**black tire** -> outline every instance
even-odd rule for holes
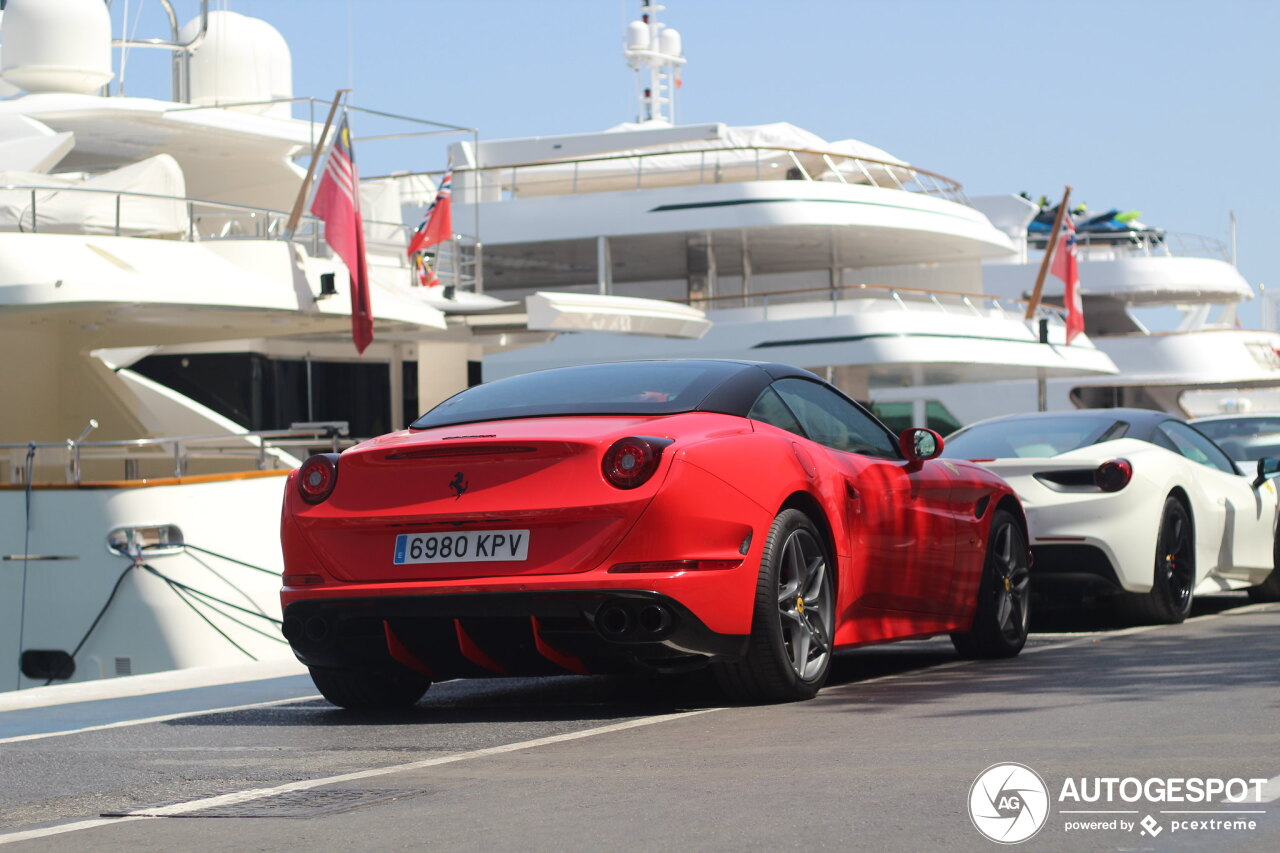
[[[1120,604],[1125,613],[1134,620],[1148,624],[1175,624],[1184,621],[1190,612],[1195,582],[1194,532],[1187,509],[1180,500],[1171,496],[1165,500],[1154,558],[1152,588],[1148,593],[1129,594],[1122,597]]]
[[[806,514],[796,509],[786,509],[774,519],[763,549],[747,654],[741,660],[716,664],[715,673],[722,690],[733,700],[751,702],[785,702],[812,698],[825,683],[830,669],[834,620],[834,567],[822,534]]]
[[[1263,583],[1247,589],[1247,595],[1252,602],[1267,603],[1280,601],[1280,540],[1278,540],[1273,547],[1273,569]]]
[[[429,679],[414,675],[396,678],[384,674],[351,670],[311,667],[310,674],[317,688],[327,701],[337,706],[351,710],[384,710],[404,708],[413,705],[425,694],[431,683]]]
[[[971,631],[951,634],[953,644],[960,655],[969,658],[1006,658],[1018,655],[1026,642],[1029,629],[1030,595],[1029,561],[1025,535],[1015,516],[1006,510],[996,510],[991,523],[982,578],[973,624]]]

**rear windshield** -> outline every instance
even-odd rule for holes
[[[1280,416],[1275,417],[1255,417],[1201,421],[1193,421],[1192,425],[1203,434],[1220,443],[1224,439],[1280,434]]]
[[[410,428],[419,429],[481,421],[546,416],[581,415],[664,415],[694,411],[712,390],[731,375],[743,369],[741,364],[707,362],[632,362],[628,363],[587,365],[534,372],[472,387],[444,401],[412,423]]]
[[[1193,427],[1213,440],[1232,459],[1242,461],[1253,461],[1268,457],[1280,456],[1280,416],[1272,417],[1251,416],[1241,418],[1191,422]]]
[[[1101,442],[1120,438],[1127,432],[1128,424],[1113,417],[1093,417],[1052,418],[1014,418],[977,424],[963,429],[945,440],[943,457],[972,459],[1025,458],[1041,458],[1050,457]]]

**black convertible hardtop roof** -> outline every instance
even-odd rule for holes
[[[827,384],[810,371],[784,364],[725,359],[672,359],[607,362],[546,369],[496,380],[469,388],[438,404],[411,424],[412,429],[424,429],[457,424],[516,418],[588,415],[662,415],[701,411],[746,416],[761,392],[775,380],[797,376]],[[643,379],[659,379],[668,371],[688,379],[693,368],[693,379],[680,385],[678,393],[646,399],[608,399],[612,394],[627,390],[626,379],[638,380],[636,391],[646,387]],[[599,398],[591,399],[592,391],[600,391]]]

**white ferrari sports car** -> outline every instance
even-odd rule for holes
[[[1163,412],[1120,408],[1036,413],[995,418],[968,426],[947,438],[943,456],[978,461],[1003,477],[1016,490],[1025,508],[1034,560],[1031,572],[1032,587],[1057,597],[1069,589],[1086,596],[1122,595],[1119,601],[1132,617],[1145,622],[1178,623],[1188,616],[1193,594],[1245,588],[1254,600],[1280,601],[1280,573],[1277,569],[1277,489],[1271,477],[1280,471],[1278,458],[1258,459],[1255,472],[1243,473],[1213,441],[1181,420]]]

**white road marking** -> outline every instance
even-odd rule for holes
[[[0,845],[114,824],[189,813],[203,809],[246,802],[292,792],[506,753],[666,722],[726,710],[718,707],[650,717],[569,733],[476,750],[409,763],[291,783],[269,788],[254,789],[132,813],[120,818],[99,818],[39,829],[0,834]],[[1023,650],[1023,654],[1052,650],[1175,626],[1167,625],[1149,625],[1096,634]],[[970,665],[979,661],[963,659],[920,670],[890,674],[837,686],[833,691]],[[121,727],[241,709],[229,708],[192,712],[117,723],[77,730],[82,731]],[[1189,619],[1182,625],[1269,608],[1267,604],[1255,604]],[[1264,784],[1259,802],[1269,802],[1280,798],[1280,775]],[[250,708],[303,701],[313,697],[298,697],[290,699],[240,707]],[[7,740],[0,743],[54,736],[73,732],[60,732],[44,735],[31,735]]]
[[[578,731],[379,768],[284,784],[268,788],[253,789],[160,807],[130,812],[119,818],[102,818],[0,835],[0,845],[125,822],[186,814],[206,809],[238,804],[288,793],[491,756],[627,730],[724,710],[724,708],[710,708],[644,718]]]

